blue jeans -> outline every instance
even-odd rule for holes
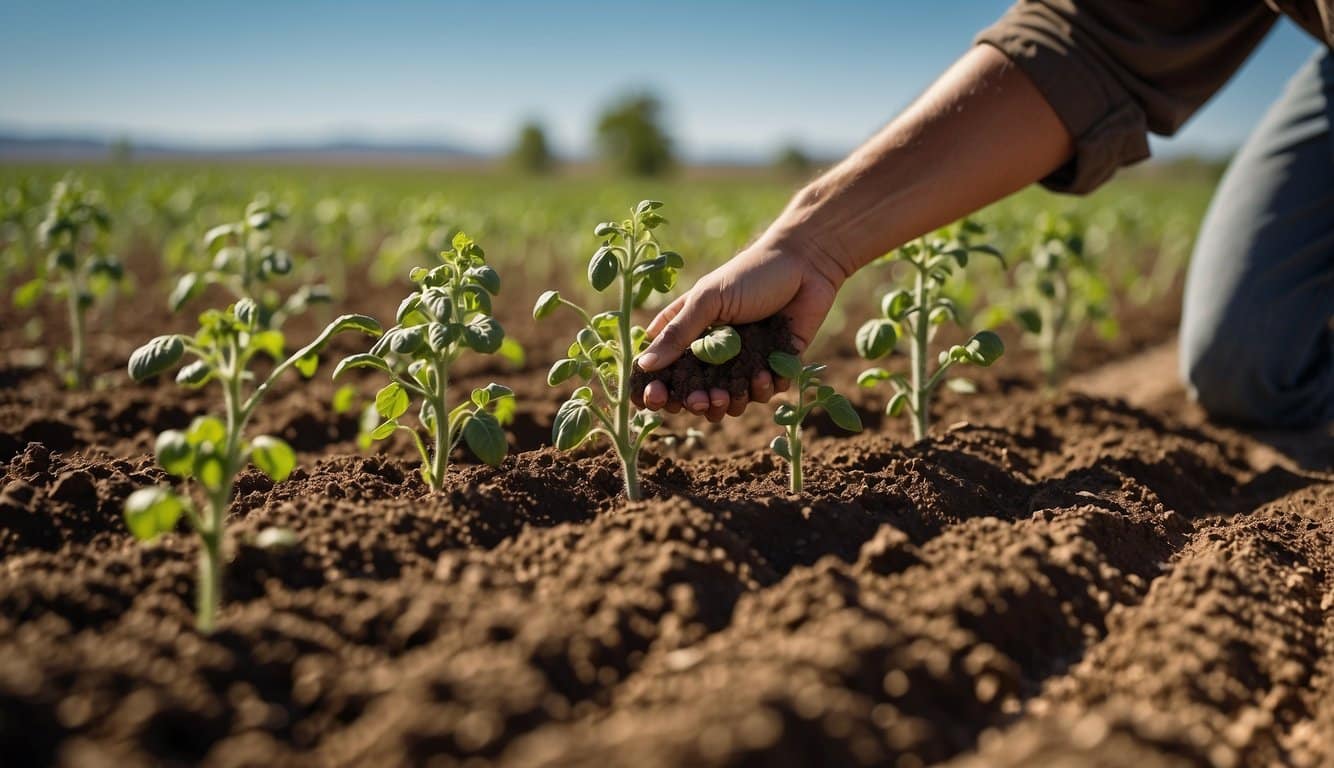
[[[1181,332],[1181,370],[1189,388],[1208,412],[1219,419],[1256,426],[1283,427],[1321,426],[1334,420],[1334,133],[1334,56],[1324,46],[1292,79],[1231,163],[1220,184],[1203,223],[1187,277]]]

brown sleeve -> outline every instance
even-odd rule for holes
[[[1109,0],[1019,0],[999,21],[979,34],[975,42],[996,47],[1029,76],[1076,140],[1072,160],[1041,183],[1053,190],[1078,193],[1088,192],[1107,180],[1118,168],[1149,157],[1147,131],[1170,136],[1232,75],[1272,26],[1277,15],[1260,0],[1164,0],[1144,2]]]

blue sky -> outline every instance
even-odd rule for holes
[[[255,2],[0,0],[0,129],[89,131],[210,145],[355,136],[376,139],[455,140],[487,150],[507,146],[520,119],[531,116],[545,122],[557,147],[567,152],[586,151],[595,113],[613,94],[649,86],[668,102],[670,125],[683,150],[694,158],[728,155],[767,156],[779,142],[794,140],[822,152],[844,152],[875,131],[969,45],[972,35],[1003,12],[1007,0],[873,0],[866,2],[519,2],[515,0],[347,3]],[[1168,152],[1221,152],[1236,146],[1289,76],[1316,48],[1315,40],[1283,21],[1235,80],[1173,140],[1156,146]]]

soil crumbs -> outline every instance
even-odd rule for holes
[[[957,424],[914,446],[878,434],[812,441],[806,498],[785,494],[782,464],[761,450],[693,460],[647,452],[643,476],[651,501],[621,503],[618,466],[603,452],[524,451],[497,467],[462,466],[448,494],[424,493],[411,465],[392,457],[339,455],[309,462],[277,486],[253,470],[242,475],[232,512],[233,550],[219,632],[205,638],[192,629],[196,543],[183,532],[144,547],[124,533],[119,505],[136,487],[167,480],[145,453],[126,461],[96,448],[57,451],[31,434],[13,435],[0,486],[0,752],[8,765],[472,765],[559,766],[890,765],[1321,766],[1334,762],[1334,480],[1321,472],[1252,463],[1253,443],[1235,433],[1102,397],[995,395],[994,420]],[[274,524],[297,530],[300,543],[288,550],[261,549],[254,535]]]

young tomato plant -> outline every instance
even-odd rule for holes
[[[449,400],[450,366],[468,350],[486,355],[501,352],[505,332],[491,315],[492,297],[500,291],[500,275],[486,263],[483,249],[461,232],[453,238],[452,250],[440,254],[441,264],[431,269],[415,267],[410,275],[417,288],[399,304],[395,325],[380,338],[368,353],[353,354],[340,362],[333,373],[335,378],[349,368],[368,367],[386,373],[391,381],[376,394],[374,408],[381,420],[369,432],[370,439],[385,439],[400,429],[412,435],[422,460],[421,473],[424,481],[435,491],[443,487],[451,452],[462,440],[482,461],[495,466],[505,459],[508,447],[502,424],[513,417],[514,407],[513,391],[496,383],[472,390],[470,398],[453,407]],[[400,422],[414,396],[422,401],[417,418],[430,441],[430,449],[418,430]]]
[[[261,327],[258,307],[252,299],[242,299],[225,311],[209,310],[201,314],[199,331],[192,337],[181,334],[157,336],[131,354],[127,372],[138,382],[172,369],[188,354],[197,359],[180,368],[175,380],[186,387],[197,388],[216,380],[222,391],[222,415],[198,417],[186,431],[168,430],[158,436],[154,450],[159,464],[170,474],[197,482],[206,502],[198,509],[190,499],[164,487],[143,488],[130,495],[125,504],[126,523],[135,536],[145,541],[173,530],[183,515],[201,539],[197,591],[197,621],[201,631],[212,631],[220,604],[225,540],[225,516],[236,476],[250,461],[275,481],[284,480],[296,465],[293,450],[279,438],[264,435],[246,439],[246,425],[275,380],[292,367],[306,377],[313,375],[321,348],[338,332],[353,330],[378,336],[382,329],[371,317],[345,314],[332,322],[311,343],[285,357],[282,332]],[[256,387],[250,365],[259,354],[272,358],[276,364]]]
[[[863,429],[860,417],[846,397],[835,392],[833,388],[821,383],[820,376],[827,367],[822,364],[803,364],[795,355],[775,351],[768,356],[769,367],[777,374],[793,382],[796,396],[796,404],[781,403],[775,410],[774,422],[784,428],[784,434],[775,437],[770,446],[772,451],[789,463],[789,491],[800,494],[803,488],[803,456],[802,425],[807,416],[817,407],[822,407],[837,426],[849,432],[859,432]]]
[[[1029,259],[1016,267],[1017,307],[1013,312],[1015,322],[1032,336],[1028,337],[1038,353],[1040,366],[1047,387],[1054,389],[1064,379],[1070,357],[1083,330],[1092,322],[1103,336],[1115,336],[1116,326],[1110,311],[1110,289],[1094,263],[1085,254],[1083,229],[1071,217],[1054,217],[1044,211],[1040,217]]]
[[[642,498],[637,469],[638,456],[648,435],[661,424],[661,417],[647,410],[633,414],[630,387],[634,360],[647,344],[646,331],[630,322],[632,310],[643,305],[652,293],[671,291],[683,262],[681,255],[661,248],[653,231],[666,222],[658,212],[663,203],[646,199],[638,204],[625,221],[599,223],[593,234],[603,241],[588,263],[588,281],[598,293],[614,285],[617,290],[616,308],[593,315],[553,290],[542,293],[534,307],[533,318],[540,320],[562,306],[570,307],[585,323],[563,358],[554,363],[547,377],[551,387],[574,378],[599,385],[600,399],[589,385],[580,386],[558,410],[553,427],[553,442],[558,450],[571,450],[593,435],[601,434],[609,439],[622,465],[625,494],[630,501]]]
[[[240,220],[219,225],[208,230],[203,237],[203,245],[212,259],[209,269],[186,273],[181,276],[169,296],[169,305],[172,311],[178,310],[210,285],[224,285],[237,299],[248,298],[256,304],[259,328],[280,328],[286,318],[304,312],[310,304],[330,301],[329,291],[325,285],[301,286],[284,300],[271,285],[273,281],[291,273],[294,264],[290,253],[274,245],[273,231],[276,225],[286,219],[286,212],[263,197],[256,197],[246,208]]]
[[[30,303],[44,290],[65,298],[68,308],[70,338],[68,384],[74,387],[83,387],[85,380],[86,314],[98,296],[104,294],[123,280],[124,272],[120,262],[106,251],[106,235],[110,228],[110,218],[98,192],[86,189],[76,180],[67,178],[54,185],[45,215],[38,226],[37,237],[39,246],[47,252],[47,262],[44,274],[23,286],[15,302],[23,305]]]
[[[898,415],[906,411],[911,414],[915,439],[922,439],[928,431],[930,401],[938,386],[945,381],[947,372],[956,364],[990,365],[1003,354],[1004,346],[999,336],[989,330],[978,331],[965,345],[955,345],[939,354],[937,367],[933,372],[928,370],[930,345],[938,328],[946,322],[959,322],[959,313],[955,301],[943,294],[945,285],[957,269],[967,268],[971,254],[1001,255],[993,246],[973,242],[974,237],[984,232],[981,226],[968,220],[943,234],[926,236],[905,245],[886,258],[906,265],[912,280],[911,287],[892,291],[882,298],[881,317],[866,322],[856,333],[857,354],[868,360],[883,358],[894,350],[900,337],[908,342],[911,362],[909,374],[893,373],[879,367],[866,370],[858,378],[859,385],[870,388],[880,381],[889,380],[896,392],[887,405],[887,414]],[[949,385],[959,391],[972,391],[972,383],[967,380],[951,380]]]

